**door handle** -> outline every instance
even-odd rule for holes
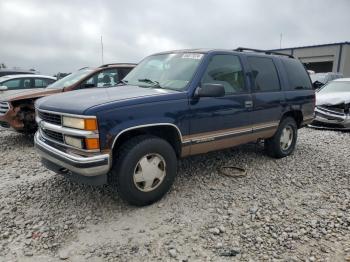
[[[249,100],[247,101],[245,101],[244,106],[245,104],[245,108],[252,108],[253,106],[253,101]]]

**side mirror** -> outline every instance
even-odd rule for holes
[[[217,84],[207,83],[209,84],[204,84],[196,89],[195,94],[196,97],[221,97],[225,95],[225,90],[223,85],[221,84]]]
[[[6,86],[0,86],[0,91],[4,91],[8,90],[8,87]]]

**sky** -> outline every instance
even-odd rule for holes
[[[289,47],[350,41],[350,0],[200,0],[150,0],[144,1],[129,0],[125,1],[115,0],[62,0],[58,1],[42,0],[0,0],[0,63],[5,63],[7,67],[34,68],[44,74],[54,75],[58,72],[71,72],[86,66],[97,66],[102,64],[101,41],[102,35],[104,48],[103,63],[122,62],[138,62],[147,55],[166,50],[189,48],[218,48],[233,49],[240,46],[261,49],[275,49],[280,47],[280,37],[282,33],[282,47]]]

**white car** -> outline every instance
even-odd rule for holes
[[[325,85],[318,91],[316,93],[316,101],[315,116],[314,120],[311,125],[312,127],[321,128],[333,129],[340,130],[350,130],[350,78],[341,78],[332,81]]]
[[[27,89],[40,88],[44,88],[56,81],[56,78],[51,76],[32,74],[34,75],[26,74],[20,74],[16,75],[9,75],[0,77],[0,92],[6,91],[9,90],[20,90]]]

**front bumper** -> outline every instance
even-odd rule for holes
[[[334,112],[330,110],[325,109],[316,107],[315,110],[315,117],[313,122],[312,122],[310,126],[312,127],[319,128],[331,129],[342,130],[349,130],[350,128],[350,116],[349,114]]]
[[[70,154],[62,151],[46,143],[44,137],[43,139],[38,131],[34,138],[34,143],[37,151],[41,157],[43,165],[49,169],[57,173],[66,175],[67,177],[71,177],[75,180],[81,180],[81,182],[86,183],[83,181],[92,181],[95,179],[99,181],[97,184],[104,184],[107,182],[107,174],[110,168],[110,155],[106,154],[96,155],[87,157]],[[91,184],[96,184],[94,182]]]

